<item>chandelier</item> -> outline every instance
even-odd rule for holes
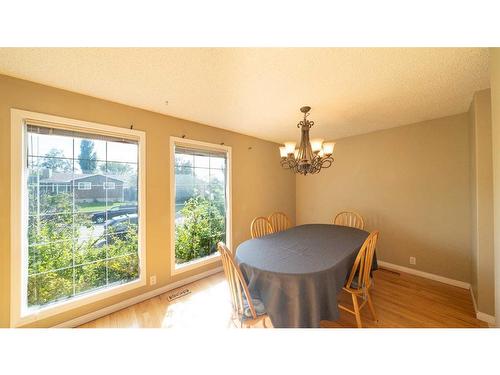
[[[309,130],[315,123],[307,119],[311,107],[305,106],[299,109],[304,115],[304,119],[297,124],[297,128],[301,128],[301,139],[299,149],[295,148],[296,142],[285,142],[285,146],[280,148],[281,162],[281,166],[286,169],[290,169],[295,173],[299,173],[305,175],[319,173],[322,168],[329,168],[332,164],[334,160],[332,156],[335,143],[331,142],[323,143],[323,139],[314,139],[310,141],[309,136]]]

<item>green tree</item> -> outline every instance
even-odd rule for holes
[[[217,242],[225,240],[225,219],[214,201],[198,195],[189,199],[180,211],[183,218],[183,223],[175,226],[175,254],[177,262],[181,263],[209,255],[215,252]]]
[[[42,160],[41,166],[55,171],[67,172],[72,171],[72,163],[68,160],[64,158],[64,154],[62,150],[53,148],[48,151]]]
[[[90,140],[82,140],[80,144],[80,153],[78,158],[80,167],[83,173],[94,173],[96,169],[97,165],[97,159],[96,154],[94,150],[94,142]]]

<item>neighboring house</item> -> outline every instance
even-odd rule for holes
[[[63,192],[71,192],[74,188],[75,196],[75,201],[79,203],[90,202],[103,202],[107,200],[109,202],[117,202],[124,201],[124,181],[116,177],[107,176],[100,174],[86,174],[74,175],[71,173],[50,173],[50,170],[44,170],[39,179],[40,194],[57,194]],[[31,180],[35,182],[37,177],[32,175]]]

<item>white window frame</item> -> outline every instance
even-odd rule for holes
[[[113,190],[117,187],[116,186],[115,182],[106,181],[105,183],[104,181],[103,188],[105,190]]]
[[[171,252],[170,257],[171,271],[171,275],[175,275],[200,268],[209,264],[215,263],[220,261],[220,255],[218,251],[209,256],[178,265],[175,262],[175,146],[184,146],[197,149],[201,149],[209,151],[225,152],[227,156],[226,163],[226,186],[227,196],[226,227],[226,245],[232,250],[232,174],[231,170],[232,162],[232,148],[229,146],[176,137],[170,136],[170,143],[170,218],[170,227],[171,239],[170,244]]]
[[[91,190],[92,188],[92,183],[90,182],[78,182],[77,189],[80,190]]]
[[[121,293],[147,285],[146,254],[146,185],[146,134],[142,131],[67,118],[45,114],[15,109],[11,109],[11,292],[10,327],[17,327],[32,323],[45,318],[114,296]],[[27,133],[26,126],[27,120],[52,127],[94,134],[100,134],[133,140],[138,142],[139,168],[138,182],[139,192],[138,200],[139,218],[138,249],[139,261],[139,279],[127,283],[92,292],[33,310],[28,309],[26,292],[27,288],[27,241],[26,237],[27,209],[24,197],[27,192],[27,155],[25,146]]]

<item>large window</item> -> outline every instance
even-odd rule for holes
[[[58,125],[19,117],[20,123],[13,123],[15,129],[22,134],[20,145],[22,149],[23,169],[19,196],[21,213],[19,232],[21,237],[19,254],[14,250],[14,257],[19,258],[20,276],[19,316],[37,314],[41,311],[56,308],[62,304],[95,296],[97,292],[108,291],[144,278],[141,255],[141,239],[143,230],[140,218],[141,213],[140,154],[140,138],[126,132],[127,137],[120,137],[115,134],[107,135],[103,128],[112,128],[116,134],[121,131],[110,127],[82,126]]]
[[[230,152],[228,147],[184,140],[173,141],[174,163],[173,167],[174,187],[174,244],[175,253],[174,264],[174,270],[198,263],[211,257],[217,253],[217,242],[221,241],[228,242],[230,237],[229,182],[229,158]]]

